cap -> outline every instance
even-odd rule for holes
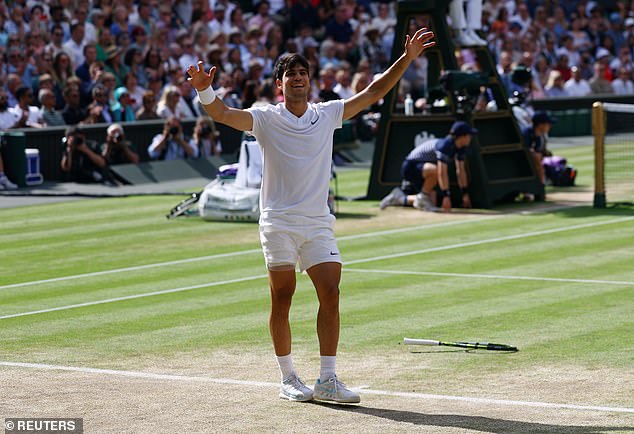
[[[114,92],[114,97],[116,101],[119,101],[121,97],[122,96],[127,94],[128,95],[129,95],[129,91],[125,87],[121,86],[121,87],[116,88]]]
[[[108,47],[107,47],[105,51],[107,60],[108,59],[111,59],[115,57],[116,55],[120,53],[120,49],[116,45],[112,45]]]
[[[305,48],[307,47],[311,47],[315,48],[319,47],[319,43],[312,37],[308,37],[304,39],[303,44]]]
[[[612,12],[609,16],[609,21],[612,23],[619,23],[623,20],[622,19],[621,15],[617,12]]]
[[[470,134],[468,135],[473,135],[478,133],[477,129],[473,128],[467,123],[463,121],[457,121],[452,124],[450,131],[450,134],[457,136],[465,135]]]
[[[596,58],[599,59],[606,56],[610,56],[610,52],[605,48],[603,47],[599,47],[597,50],[596,54]]]
[[[373,24],[371,24],[367,26],[364,32],[366,35],[372,32],[373,32],[379,33],[379,27]]]
[[[207,49],[207,54],[218,51],[218,52],[222,52],[223,51],[221,46],[220,45],[216,43],[213,43],[209,45]]]
[[[552,124],[555,122],[554,118],[553,118],[547,113],[543,111],[540,111],[535,113],[532,117],[532,121],[534,126],[541,124],[547,123]]]
[[[628,27],[634,25],[634,18],[632,17],[628,17],[625,21],[624,23],[626,27]]]

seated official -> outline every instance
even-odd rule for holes
[[[527,146],[534,160],[537,173],[542,184],[545,184],[545,176],[542,164],[544,156],[548,155],[547,144],[548,135],[555,120],[549,116],[546,112],[536,112],[532,117],[532,126],[525,127],[521,130],[525,145]]]
[[[472,137],[478,131],[465,122],[457,121],[452,126],[448,136],[440,139],[434,138],[425,141],[412,150],[405,159],[401,167],[402,185],[393,189],[380,203],[381,210],[391,206],[412,206],[418,209],[433,212],[439,210],[436,206],[435,191],[437,185],[443,195],[441,204],[443,211],[449,211],[451,207],[448,166],[451,161],[455,159],[456,173],[462,196],[462,207],[471,208],[471,202],[468,190],[468,181],[464,163],[466,150],[471,142]]]

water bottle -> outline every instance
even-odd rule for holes
[[[414,113],[414,102],[411,96],[412,95],[408,93],[404,101],[405,115],[408,116],[412,116]]]

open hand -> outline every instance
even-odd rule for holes
[[[187,70],[189,76],[188,80],[194,88],[200,91],[204,90],[209,87],[212,83],[215,75],[216,67],[212,67],[207,74],[204,70],[204,66],[202,61],[198,61],[197,66],[190,65]]]
[[[435,45],[435,41],[430,40],[436,35],[432,31],[425,27],[423,27],[415,32],[415,34],[410,39],[410,35],[406,35],[405,48],[406,55],[413,60],[417,58],[424,50],[431,47]]]

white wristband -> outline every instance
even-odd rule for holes
[[[204,105],[207,105],[212,103],[216,98],[216,96],[212,86],[208,87],[202,91],[197,91],[200,102]]]

